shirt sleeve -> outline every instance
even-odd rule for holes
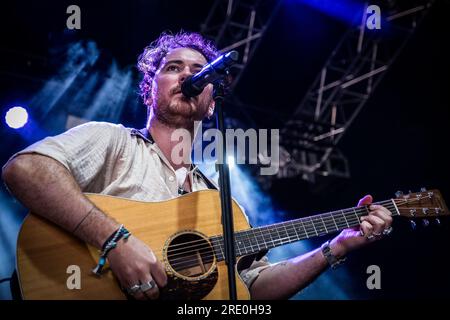
[[[30,153],[35,153],[47,156],[54,159],[59,162],[70,171],[74,178],[83,190],[88,186],[105,167],[114,165],[113,156],[119,152],[124,140],[123,134],[127,132],[123,126],[104,122],[89,122],[73,128],[59,135],[46,138],[33,144],[12,156],[9,161],[18,155]]]
[[[244,282],[249,289],[251,286],[258,277],[261,272],[271,266],[272,266],[267,257],[268,256],[264,256],[259,260],[254,260],[251,265],[247,268],[239,271],[239,273]]]
[[[239,274],[248,288],[252,287],[251,286],[258,277],[261,272],[271,266],[272,266],[267,256],[267,251],[263,252],[261,252],[244,257],[253,260],[249,267],[245,267],[241,270],[239,270]],[[249,218],[244,207],[235,200],[235,201],[241,209],[248,224],[251,226]],[[262,257],[259,259],[257,258]]]
[[[273,265],[269,261],[267,255],[267,250],[264,252],[260,252],[253,255],[253,261],[250,267],[244,269],[240,271],[240,275],[247,287],[250,288],[251,286],[258,277],[261,271],[262,271]],[[245,208],[238,203],[238,204],[242,211],[249,225],[251,225],[249,218],[246,212]],[[262,257],[259,260],[258,257]]]

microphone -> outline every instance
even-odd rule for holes
[[[227,75],[227,69],[231,66],[237,62],[239,55],[237,51],[231,51],[227,53],[220,56],[212,62],[204,66],[199,72],[192,76],[187,77],[185,81],[181,84],[181,90],[183,95],[189,98],[194,97],[202,93],[203,90],[208,84],[213,83]]]

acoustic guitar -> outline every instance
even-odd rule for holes
[[[155,253],[158,259],[164,263],[169,280],[167,286],[161,290],[160,299],[228,299],[228,278],[224,255],[219,191],[213,190],[205,190],[187,194],[171,200],[158,202],[144,202],[97,194],[85,194],[89,199],[105,213],[124,225],[134,235],[146,243]],[[17,271],[22,297],[28,299],[128,299],[127,294],[123,291],[109,268],[104,269],[101,277],[94,275],[91,271],[98,260],[99,254],[98,250],[79,240],[56,225],[31,213],[25,219],[20,231],[17,248]],[[321,236],[359,225],[361,216],[369,214],[367,206],[349,208],[255,228],[250,228],[248,221],[238,205],[233,201],[232,205],[235,235],[235,245],[238,265],[243,262],[245,256],[300,240]],[[393,216],[401,216],[411,218],[437,218],[450,214],[439,190],[421,191],[423,192],[399,195],[395,198],[377,203],[389,209]],[[236,272],[237,299],[250,299],[250,293],[241,278]],[[79,270],[79,288],[70,287],[71,270]]]

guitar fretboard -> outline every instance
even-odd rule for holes
[[[361,222],[361,216],[368,215],[369,211],[368,206],[360,206],[321,214],[317,215],[274,224],[250,229],[243,231],[235,232],[235,250],[238,257],[274,248],[283,245],[306,239],[322,236],[349,228],[358,226]],[[209,239],[213,245],[217,259],[220,261],[224,259],[224,241],[223,236],[214,236]],[[387,208],[391,212],[393,216],[400,215],[395,203],[393,199],[374,203],[375,204],[382,205]]]

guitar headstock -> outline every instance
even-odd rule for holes
[[[404,194],[398,191],[394,200],[400,215],[409,218],[437,218],[450,215],[448,208],[439,190],[436,189],[432,190],[425,190],[423,187],[420,192]]]

